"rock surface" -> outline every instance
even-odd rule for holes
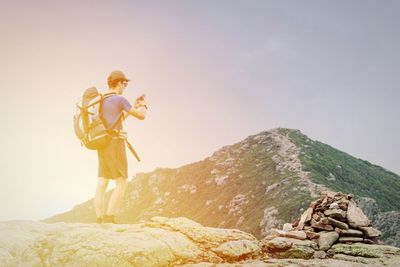
[[[326,254],[322,251],[317,251],[314,254],[315,259],[283,259],[269,258],[262,260],[253,260],[232,264],[212,264],[205,262],[197,264],[190,264],[184,266],[199,267],[278,267],[284,267],[288,266],[293,267],[380,267],[384,266],[389,267],[396,267],[400,266],[400,249],[395,247],[379,245],[371,245],[359,243],[349,245],[343,244],[336,244]],[[322,258],[329,255],[332,258]]]
[[[24,221],[18,221],[0,222],[0,265],[9,267],[32,266],[38,267],[77,266],[97,266],[101,267],[118,266],[126,267],[167,266],[218,266],[223,267],[232,266],[255,266],[327,267],[338,267],[382,266],[395,267],[400,266],[400,248],[387,246],[360,244],[335,244],[326,253],[318,249],[317,243],[313,241],[281,237],[259,241],[253,235],[234,229],[226,229],[205,227],[198,223],[183,217],[179,218],[153,217],[150,221],[138,224],[103,224],[61,223],[49,224],[40,222]]]
[[[279,258],[296,258],[309,259],[313,256],[315,251],[317,248],[317,244],[311,241],[307,240],[300,240],[292,238],[278,237],[271,240],[265,241],[262,247],[263,252],[266,252],[270,257]]]
[[[205,227],[195,222],[185,218],[175,218],[155,217],[148,223],[131,225],[62,223],[48,224],[39,222],[25,221],[4,222],[0,223],[0,259],[3,266],[141,266],[165,266],[206,261],[215,263],[236,261],[251,258],[259,255],[260,249],[259,241],[250,234],[234,229],[224,229]]]
[[[389,255],[394,255],[400,265],[400,248],[390,246],[380,245],[372,245],[360,243],[350,244],[352,245],[342,244],[336,244],[332,246],[328,253],[335,254],[344,254],[352,256],[358,256],[370,258],[380,258],[385,257]]]

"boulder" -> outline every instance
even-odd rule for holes
[[[331,225],[327,225],[322,223],[323,222],[318,222],[314,223],[310,226],[316,229],[329,231],[333,231],[334,229]]]
[[[269,256],[272,256],[270,257],[281,258],[300,259],[311,259],[313,256],[315,252],[316,251],[312,248],[308,246],[299,246],[295,245],[288,250],[283,252],[279,252]]]
[[[361,237],[363,236],[363,232],[359,230],[353,229],[344,230],[342,229],[336,229],[336,230],[339,234],[341,236],[352,236]]]
[[[323,251],[327,251],[338,239],[339,238],[339,234],[337,232],[333,231],[331,232],[324,232],[320,233],[320,238],[319,236],[318,243],[319,249]]]
[[[359,229],[368,237],[370,238],[375,237],[377,237],[381,236],[381,232],[378,230],[372,227],[360,227]]]
[[[291,239],[286,238],[282,237],[278,237],[271,240],[265,242],[263,239],[264,245],[262,246],[262,250],[265,251],[272,253],[276,252],[285,251],[289,249],[293,244],[293,240]]]
[[[278,237],[274,239],[267,242],[263,247],[263,251],[266,251],[270,257],[277,258],[297,258],[308,259],[312,258],[314,253],[318,246],[313,242],[308,240],[301,240],[289,238],[282,237]]]
[[[341,229],[348,230],[349,228],[349,226],[344,222],[339,221],[329,217],[328,219],[331,225],[335,226],[336,227]]]
[[[371,222],[366,216],[361,209],[357,207],[355,202],[351,200],[349,203],[346,216],[347,220],[350,225],[351,226],[355,228],[364,227],[365,227],[369,226]]]
[[[327,209],[329,210],[325,210],[324,213],[326,216],[336,218],[345,219],[346,217],[346,211],[345,211],[341,209]]]

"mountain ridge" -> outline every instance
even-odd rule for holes
[[[300,215],[311,201],[318,196],[321,191],[329,189],[351,193],[358,197],[369,197],[374,199],[381,212],[391,211],[398,212],[400,208],[400,197],[397,193],[400,188],[400,177],[396,174],[327,145],[309,138],[296,129],[274,128],[248,137],[232,145],[225,145],[205,159],[184,165],[178,168],[158,168],[148,173],[137,173],[134,179],[130,182],[125,196],[124,203],[117,215],[120,221],[126,223],[134,223],[147,220],[153,216],[164,216],[168,217],[183,216],[197,221],[204,225],[215,227],[237,228],[259,237],[267,235],[272,228],[281,226],[285,222],[292,221]],[[43,220],[49,222],[65,221],[70,222],[93,222],[95,217],[91,199],[64,213]],[[390,244],[400,245],[397,239]]]

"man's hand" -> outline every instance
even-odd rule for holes
[[[138,108],[144,106],[147,110],[147,102],[145,98],[145,97],[144,93],[143,95],[137,98],[136,99],[134,105],[135,108]]]
[[[124,114],[125,119],[128,115],[131,115],[139,119],[140,120],[144,120],[146,116],[147,106],[147,102],[145,98],[145,95],[143,95],[137,98],[136,99],[132,108],[128,112],[124,113]],[[139,109],[140,107],[145,107],[140,109]]]
[[[145,98],[143,96],[143,98],[140,102],[140,104],[141,106],[146,108],[147,110],[147,102]]]

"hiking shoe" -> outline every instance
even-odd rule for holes
[[[103,217],[97,217],[96,219],[96,223],[100,224],[103,223]]]
[[[116,224],[115,215],[104,215],[102,222],[105,223],[111,223]]]

